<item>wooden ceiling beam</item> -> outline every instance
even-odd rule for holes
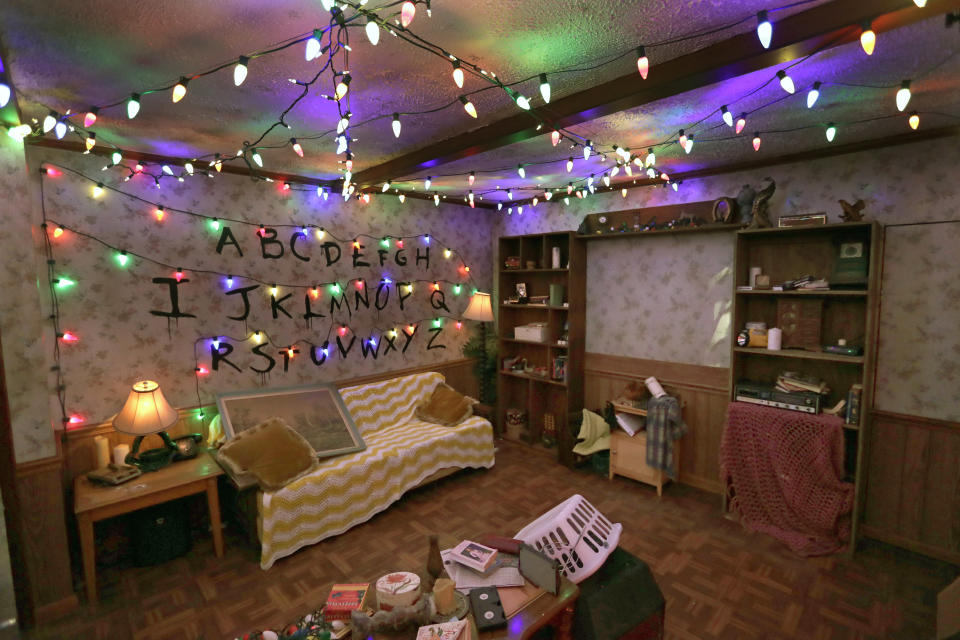
[[[960,125],[951,125],[934,129],[923,129],[870,140],[857,141],[844,144],[834,144],[823,147],[769,157],[758,157],[753,159],[678,173],[670,173],[670,182],[677,182],[689,179],[698,179],[730,173],[747,171],[785,164],[814,161],[835,156],[933,140],[945,137],[960,136]],[[630,189],[655,186],[668,188],[668,184],[658,178],[651,179],[645,177],[630,181],[612,182],[610,187],[600,186],[596,188],[596,194],[615,192],[625,188]],[[511,206],[525,206],[532,203],[532,198],[510,201]]]
[[[124,158],[156,165],[168,164],[180,167],[190,159],[162,155],[104,146],[100,145],[91,150],[89,154],[107,157],[115,151],[120,151]],[[276,182],[289,182],[302,185],[323,187],[329,189],[332,197],[339,197],[338,191],[343,181],[326,180],[295,174],[258,170],[255,175],[268,178]],[[24,140],[27,145],[54,149],[77,153],[87,153],[83,143],[43,137],[29,137]],[[252,177],[254,174],[245,166],[234,166],[224,162],[221,173]],[[407,198],[433,202],[433,195],[414,191],[402,191]],[[443,197],[442,204],[468,207],[469,203],[456,199]],[[496,208],[496,204],[477,201],[474,208],[492,210]],[[380,194],[380,189],[369,187],[361,190],[362,193]],[[210,171],[205,161],[200,169]]]
[[[635,71],[591,88],[556,100],[535,110],[541,118],[557,127],[568,127],[667,98],[859,39],[861,21],[870,21],[877,33],[905,26],[949,10],[953,0],[930,0],[926,9],[920,9],[910,0],[834,0],[774,22],[772,48],[763,50],[753,29],[691,53],[653,66],[648,81],[641,80]],[[360,186],[370,186],[382,181],[407,177],[417,172],[525,140],[546,133],[537,129],[538,120],[524,111],[474,130],[425,147],[356,173],[353,180]]]

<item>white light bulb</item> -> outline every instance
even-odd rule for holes
[[[10,86],[5,83],[0,82],[0,108],[5,107],[8,103],[11,97],[12,93]]]
[[[522,165],[518,165],[517,169],[519,177],[521,178],[525,178],[525,170],[523,166]]]
[[[431,177],[427,177],[424,181],[424,189],[429,191],[432,181]]]
[[[540,74],[540,91],[545,103],[549,103],[551,96],[551,87],[547,79],[546,74]]]
[[[305,61],[311,61],[320,56],[322,46],[320,39],[322,34],[319,29],[315,29],[311,37],[306,41],[305,48]]]
[[[52,111],[46,115],[43,121],[42,130],[43,128],[43,133],[47,133],[55,127],[57,122],[57,117]]]
[[[234,68],[234,72],[233,79],[235,86],[239,86],[243,83],[247,76],[247,65],[250,59],[244,56],[240,56],[238,61]]]
[[[516,102],[519,107],[525,110],[529,110],[530,108],[529,100],[523,95],[517,95]]]
[[[566,169],[569,174],[572,171],[573,167],[573,159],[574,158],[570,157],[567,162],[566,165]]]
[[[684,151],[688,154],[692,151],[694,140],[693,136],[692,135],[688,137],[684,146]]]
[[[836,128],[834,124],[830,123],[827,128],[825,132],[826,138],[828,142],[832,142],[834,140],[836,133]]]
[[[772,25],[769,21],[767,11],[760,11],[757,15],[757,35],[762,45],[765,49],[769,48],[772,38]]]
[[[776,74],[779,80],[781,86],[787,93],[792,94],[795,92],[795,87],[794,83],[792,79],[784,70],[780,70]]]
[[[464,73],[460,65],[459,61],[453,61],[453,67],[452,76],[454,81],[458,88],[462,88],[464,83]]]
[[[67,126],[64,122],[60,121],[55,125],[54,129],[57,139],[62,139],[67,131]]]
[[[127,102],[126,106],[128,119],[132,119],[136,117],[139,112],[140,108],[139,94],[133,93]]]
[[[365,32],[371,44],[375,46],[379,43],[380,31],[378,24],[373,20],[368,18],[368,20],[365,26]]]
[[[896,95],[896,103],[898,110],[902,112],[906,107],[909,102],[911,97],[910,82],[909,80],[904,80]]]
[[[819,97],[820,93],[819,89],[822,84],[818,81],[813,84],[807,95],[807,109],[812,108],[817,101]]]
[[[395,137],[399,138],[401,131],[401,124],[399,114],[393,113],[392,128]]]
[[[721,107],[721,114],[723,122],[728,126],[732,128],[734,123],[732,113],[728,109],[726,105]]]

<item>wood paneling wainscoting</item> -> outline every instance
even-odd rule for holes
[[[727,405],[729,401],[728,383],[729,369],[725,367],[712,367],[593,353],[587,353],[585,359],[585,407],[592,410],[602,409],[606,402],[615,398],[631,380],[642,382],[649,376],[655,376],[669,393],[684,402],[683,417],[690,430],[679,443],[679,482],[715,493],[721,493],[719,465],[719,449]]]
[[[868,454],[868,474],[862,535],[883,541],[956,564],[960,564],[960,424],[952,422],[874,410]]]

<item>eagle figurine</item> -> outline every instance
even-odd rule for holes
[[[865,206],[864,200],[859,199],[852,205],[844,200],[841,199],[837,201],[842,206],[843,212],[840,217],[845,222],[854,222],[862,220],[863,216],[862,212]]]
[[[751,207],[751,220],[747,228],[764,228],[772,226],[768,212],[769,201],[772,197],[776,189],[775,181],[768,177],[764,179],[770,183],[757,191]]]

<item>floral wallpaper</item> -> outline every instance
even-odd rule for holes
[[[79,338],[60,347],[68,411],[91,423],[107,419],[119,409],[133,381],[147,377],[158,381],[173,406],[188,407],[212,402],[217,392],[264,387],[283,387],[361,376],[459,358],[472,323],[457,324],[474,287],[488,291],[492,262],[488,239],[495,218],[486,211],[387,196],[375,197],[367,204],[318,197],[316,191],[284,191],[281,186],[223,173],[214,179],[164,180],[159,191],[150,177],[138,176],[125,183],[119,170],[102,171],[104,158],[30,148],[27,157],[33,167],[44,161],[72,169],[125,193],[107,190],[97,199],[92,194],[94,183],[66,169],[61,176],[43,178],[43,202],[51,229],[62,224],[65,232],[51,240],[55,277],[76,283],[57,291],[62,330]],[[4,281],[35,279],[23,266],[42,258],[29,244],[30,228],[21,211],[7,210],[4,223],[16,218],[17,235],[8,244],[22,246],[20,261],[4,261]],[[46,455],[17,426],[18,460]],[[20,323],[44,328],[37,339],[49,339],[50,325],[37,310],[17,316]],[[35,368],[7,351],[8,377]],[[323,226],[325,238],[319,239],[313,228],[305,238],[281,224]],[[40,219],[39,178],[30,187],[35,229]],[[35,308],[48,297],[43,285],[39,296],[34,281],[29,300]],[[209,218],[191,217],[178,209],[218,218],[218,230]],[[257,229],[264,224],[268,239],[262,244]],[[163,219],[157,219],[156,203],[164,205]],[[126,251],[127,264],[121,266],[120,251]],[[176,308],[187,317],[169,317]],[[412,292],[397,287],[411,281]]]
[[[48,391],[52,385],[48,380],[49,358],[53,348],[50,326],[44,322],[46,305],[39,294],[37,275],[45,268],[30,215],[34,202],[36,176],[25,162],[23,146],[6,135],[0,135],[0,215],[4,232],[0,237],[0,287],[3,292],[0,314],[6,389],[14,435],[15,453],[18,462],[52,456],[56,453],[55,428],[61,428],[59,411],[54,412],[51,396]]]
[[[720,233],[689,237],[661,236],[645,239],[588,243],[587,304],[587,351],[711,366],[729,366],[729,320],[734,238]],[[960,144],[949,138],[687,181],[676,192],[666,188],[629,189],[625,199],[617,192],[571,201],[571,206],[541,204],[535,210],[525,206],[523,215],[500,213],[500,233],[506,235],[575,229],[586,214],[735,196],[743,184],[760,185],[768,175],[777,181],[777,190],[770,204],[771,218],[798,213],[827,212],[830,222],[840,222],[838,199],[866,201],[865,217],[889,224],[960,219],[960,187],[952,175],[960,164]],[[960,421],[960,369],[954,363],[959,360],[957,257],[960,253],[960,229],[957,222],[925,226],[890,227],[886,235],[875,404],[881,410]],[[910,168],[900,176],[890,175],[893,166]]]

